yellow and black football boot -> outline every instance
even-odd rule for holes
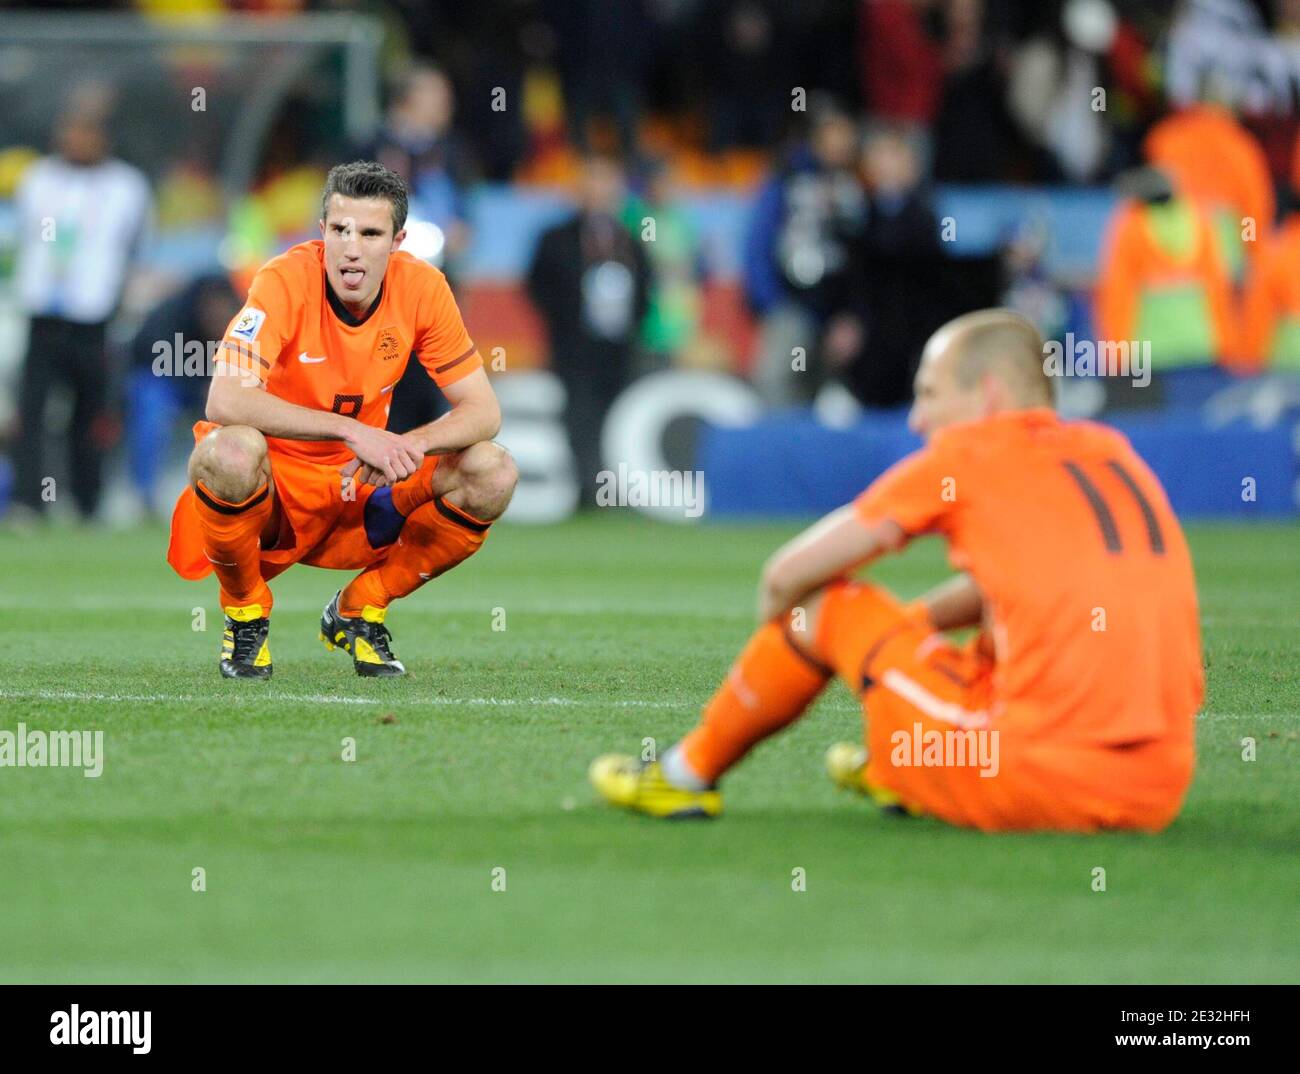
[[[836,786],[867,797],[884,812],[902,816],[920,816],[920,810],[903,800],[894,791],[869,781],[865,774],[869,756],[867,749],[859,743],[840,742],[832,745],[826,752],[825,761],[827,773]]]
[[[356,674],[366,677],[397,677],[406,674],[405,666],[393,655],[390,645],[392,636],[384,624],[386,610],[366,604],[360,617],[345,617],[340,614],[338,604],[340,593],[336,594],[324,610],[320,624],[320,638],[331,651],[339,647],[352,655]]]
[[[242,679],[270,679],[273,669],[268,640],[269,630],[269,618],[262,614],[262,605],[256,604],[251,606],[226,608],[220,667],[222,677]]]
[[[663,819],[714,818],[722,812],[722,798],[715,786],[696,791],[668,782],[658,761],[644,764],[630,756],[619,754],[608,754],[597,758],[589,767],[589,780],[600,796],[610,804]]]

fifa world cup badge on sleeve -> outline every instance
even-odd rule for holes
[[[251,306],[246,308],[240,313],[229,333],[233,336],[248,341],[254,341],[265,319],[266,315],[264,311]]]

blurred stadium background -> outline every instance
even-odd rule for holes
[[[904,426],[911,372],[926,334],[949,315],[995,303],[1021,308],[1053,339],[1149,343],[1152,383],[1085,375],[1061,381],[1065,411],[1106,417],[1130,434],[1186,516],[1290,516],[1296,512],[1300,350],[1300,152],[1300,4],[1290,0],[804,0],[486,0],[476,3],[141,0],[133,3],[3,8],[0,46],[0,510],[13,526],[79,513],[116,526],[165,515],[183,478],[189,424],[202,407],[206,368],[192,357],[220,334],[257,265],[315,233],[320,184],[332,162],[373,155],[409,176],[414,220],[407,246],[444,267],[508,410],[503,435],[525,475],[511,518],[555,520],[579,508],[600,465],[704,472],[710,516],[812,514],[840,504],[915,443]],[[148,183],[137,202],[128,169],[82,206],[77,177],[109,157],[126,163]],[[417,376],[402,384],[394,424],[433,412],[439,403]],[[75,491],[48,504],[35,480],[47,474]],[[66,227],[44,233],[54,203]]]

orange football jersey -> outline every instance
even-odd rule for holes
[[[253,279],[245,306],[229,324],[218,355],[222,361],[260,380],[271,394],[301,406],[340,413],[377,428],[386,424],[392,392],[413,352],[441,388],[483,367],[482,358],[468,335],[445,276],[438,269],[400,250],[390,258],[379,295],[365,317],[355,319],[327,289],[321,239],[298,244],[262,267]],[[326,465],[343,465],[351,456],[341,442],[292,440],[268,437],[269,450]]]
[[[1204,691],[1198,613],[1191,559],[1181,528],[1157,479],[1119,432],[1091,422],[1062,420],[1048,408],[1006,413],[943,429],[926,447],[896,464],[855,500],[855,511],[868,525],[890,518],[911,536],[934,532],[948,539],[952,566],[969,573],[983,593],[995,651],[993,725],[1080,743],[1114,745],[1159,739],[1189,741]]]

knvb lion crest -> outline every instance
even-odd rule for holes
[[[400,353],[400,339],[395,329],[391,328],[386,328],[381,331],[378,341],[376,354],[379,359],[386,361],[398,358]]]

